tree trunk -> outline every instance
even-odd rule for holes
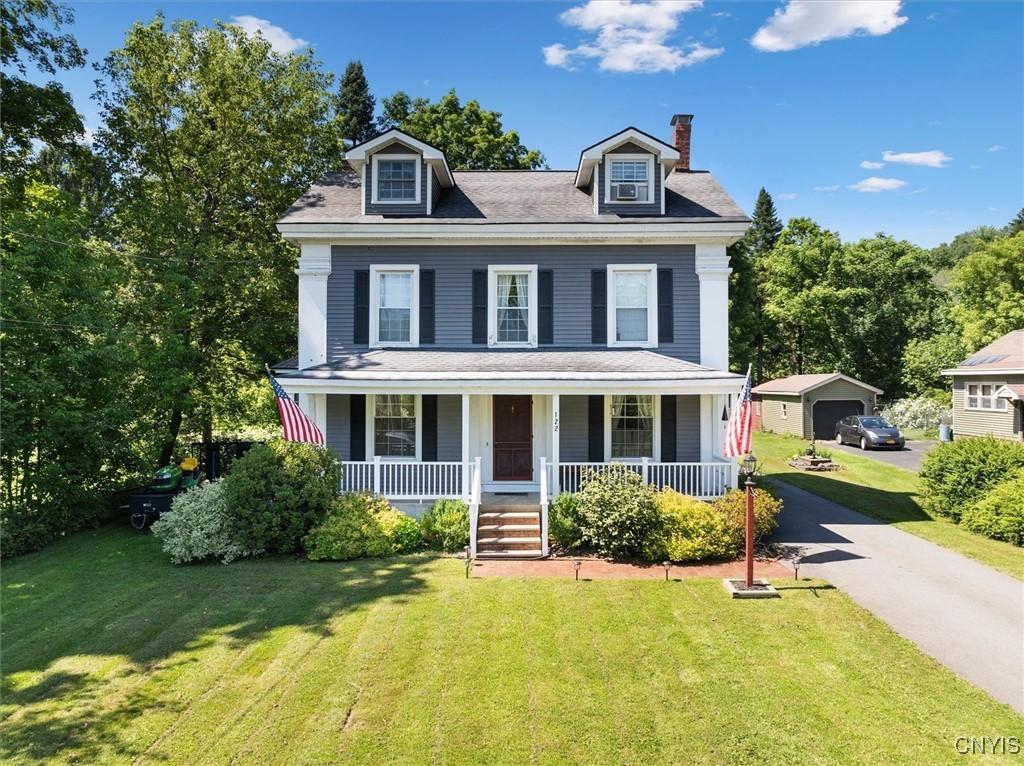
[[[172,411],[169,426],[169,437],[162,449],[158,465],[161,466],[167,465],[170,461],[175,448],[182,421],[182,411],[179,407]]]

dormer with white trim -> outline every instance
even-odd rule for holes
[[[595,215],[609,215],[649,217],[665,215],[665,180],[676,166],[680,158],[678,149],[635,128],[630,127],[582,151],[574,184],[592,195]]]
[[[443,152],[438,148],[417,139],[397,129],[392,129],[346,151],[346,160],[361,177],[363,215],[403,216],[431,216],[443,190],[454,186],[454,180]]]

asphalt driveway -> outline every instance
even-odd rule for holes
[[[789,555],[800,561],[799,575],[827,579],[928,654],[958,674],[1024,715],[1024,583],[954,552],[781,482],[776,483],[785,504],[773,540],[785,546]]]
[[[862,455],[915,472],[919,471],[924,457],[938,442],[933,440],[924,440],[920,441],[907,441],[904,450],[881,449],[864,451],[854,446],[844,444],[840,445],[833,443],[827,445],[829,449]]]

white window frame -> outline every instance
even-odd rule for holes
[[[504,348],[533,348],[538,346],[538,266],[525,264],[514,265],[489,265],[488,270],[488,346]],[[524,274],[528,274],[528,322],[529,342],[499,342],[497,338],[497,278],[499,274]]]
[[[372,178],[371,202],[375,205],[418,205],[421,201],[421,181],[422,163],[420,155],[412,153],[381,153],[373,155],[372,160],[373,165]],[[387,161],[396,160],[414,160],[415,172],[415,200],[385,200],[379,198],[379,185],[380,181],[379,164],[381,160]]]
[[[605,167],[604,171],[605,185],[604,193],[606,205],[644,205],[659,204],[655,198],[655,159],[653,154],[643,153],[609,153],[605,155]],[[611,198],[612,178],[612,161],[645,161],[647,165],[648,177],[647,183],[648,187],[648,200],[616,200]]]
[[[1008,411],[1007,400],[996,397],[996,393],[1006,382],[996,382],[981,381],[977,382],[964,382],[964,410],[990,412],[997,412],[1004,413]],[[991,394],[985,397],[980,394],[982,385],[991,386]],[[971,398],[977,399],[977,404],[971,407],[969,403]],[[982,406],[983,401],[987,401],[993,406]],[[975,394],[969,393],[972,388],[977,389]]]
[[[415,402],[415,457],[405,457],[380,456],[383,462],[421,462],[422,456],[422,396],[418,394],[413,394]],[[375,448],[375,416],[376,394],[368,394],[365,418],[366,442],[366,449],[365,453],[371,461],[376,457]]]
[[[787,408],[788,402],[780,402],[780,419],[784,420],[788,419],[788,415]]]
[[[607,324],[607,347],[648,348],[658,348],[658,321],[657,264],[608,264],[607,269],[607,295],[606,302]],[[648,328],[647,341],[616,341],[615,273],[620,272],[643,272],[646,271],[648,280],[647,291],[648,304],[647,308]]]
[[[604,395],[604,450],[605,462],[638,463],[642,462],[644,458],[634,458],[612,457],[612,395]],[[661,394],[637,393],[623,395],[644,396],[653,397],[653,415],[652,454],[648,460],[655,462],[660,462],[661,456],[661,402],[662,398]]]
[[[369,342],[370,348],[419,347],[419,264],[372,264],[370,268],[370,302]],[[380,307],[379,275],[389,273],[407,273],[411,275],[410,338],[409,342],[384,342],[379,339]]]

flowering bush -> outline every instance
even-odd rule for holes
[[[896,426],[903,429],[919,429],[934,430],[943,422],[947,423],[951,422],[951,411],[945,406],[931,398],[921,397],[917,398],[897,400],[884,408],[881,415],[891,423]]]
[[[160,540],[162,548],[176,564],[208,558],[218,558],[225,564],[237,558],[259,554],[261,550],[249,548],[237,540],[232,532],[232,520],[225,498],[225,481],[219,481],[192,489],[176,497],[172,504],[172,510],[152,525],[152,533]]]

